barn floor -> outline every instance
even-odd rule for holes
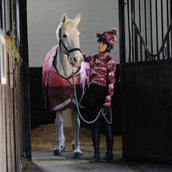
[[[31,135],[31,140],[32,150],[42,150],[40,149],[49,150],[53,150],[55,146],[55,134],[56,136],[55,125],[53,124],[49,124],[47,125],[42,125],[32,130]],[[81,150],[86,150],[93,151],[92,141],[91,136],[91,131],[88,129],[81,127],[80,130],[80,144]],[[66,147],[66,151],[69,150],[71,150],[72,134],[72,128],[64,128],[64,132],[66,139],[65,143]],[[114,136],[114,142],[113,151],[114,153],[121,154],[122,152],[122,140],[121,136]],[[100,140],[100,149],[103,151],[107,150],[106,149],[106,145],[105,136],[102,134],[101,133]]]

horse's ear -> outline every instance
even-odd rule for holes
[[[79,24],[81,17],[81,15],[79,13],[75,18],[73,22],[76,26]]]
[[[65,13],[62,17],[61,22],[63,25],[65,23],[67,19],[67,15]]]

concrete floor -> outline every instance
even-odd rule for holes
[[[172,165],[162,163],[134,162],[128,162],[123,159],[121,154],[113,154],[114,158],[113,162],[109,163],[104,163],[100,161],[99,163],[90,163],[89,159],[93,156],[93,151],[83,150],[83,158],[78,160],[79,159],[74,159],[73,156],[72,151],[68,151],[64,152],[62,156],[53,156],[53,154],[52,150],[33,150],[32,153],[32,162],[26,162],[23,167],[23,171],[26,172],[82,172],[86,171],[95,172],[144,172],[172,172]],[[102,160],[105,154],[106,153],[102,150],[100,155]]]

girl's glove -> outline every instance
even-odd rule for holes
[[[111,107],[105,106],[103,106],[103,110],[102,115],[109,126],[110,125],[112,124],[112,114]]]
[[[103,106],[103,111],[106,115],[110,113],[111,108],[107,106]]]

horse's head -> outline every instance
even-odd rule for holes
[[[80,33],[77,27],[80,21],[80,15],[77,15],[74,20],[68,19],[66,14],[65,13],[62,17],[61,22],[56,31],[57,40],[59,41],[59,47],[62,52],[63,53],[68,55],[68,59],[70,64],[75,67],[76,67],[80,66],[82,61],[83,61],[83,57],[80,51],[80,43],[79,36],[80,38]]]

